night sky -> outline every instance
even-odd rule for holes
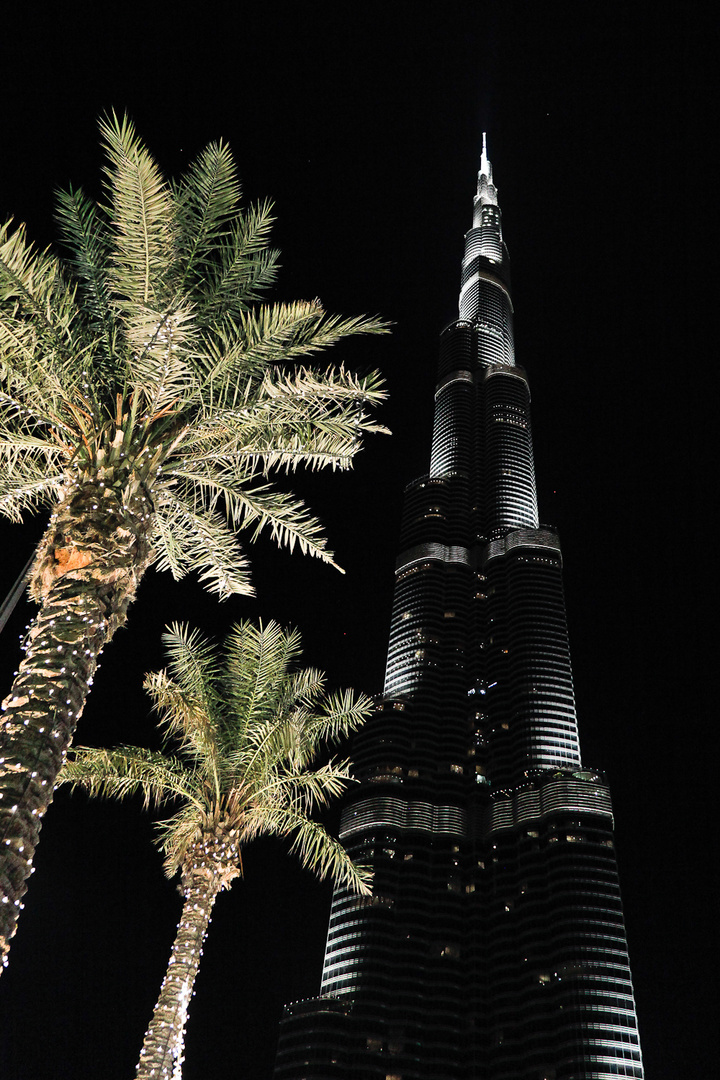
[[[560,531],[584,761],[606,771],[615,802],[618,853],[647,1080],[707,1080],[717,1060],[716,973],[717,844],[709,797],[716,759],[716,462],[712,460],[717,341],[712,334],[710,151],[715,141],[709,70],[717,39],[699,15],[704,5],[532,2],[419,4],[207,3],[200,10],[154,2],[136,16],[128,5],[69,3],[3,16],[0,219],[13,215],[43,247],[53,240],[53,191],[72,183],[99,194],[98,116],[106,109],[127,110],[168,175],[176,174],[211,140],[223,136],[234,148],[247,198],[273,197],[283,266],[275,298],[320,298],[333,313],[378,313],[395,324],[391,337],[351,341],[326,359],[384,372],[391,398],[379,417],[394,433],[372,438],[352,473],[297,477],[296,485],[320,515],[346,576],[260,541],[252,550],[257,601],[236,598],[220,606],[193,580],[180,584],[150,571],[124,628],[106,652],[75,741],[149,743],[155,738],[141,676],[164,662],[159,637],[166,622],[185,618],[217,638],[237,618],[261,615],[301,627],[307,661],[326,669],[331,683],[377,692],[382,684],[402,486],[427,468],[438,332],[457,314],[460,264],[485,129],[512,262],[517,358],[530,377],[541,520]],[[182,907],[175,883],[164,879],[149,819],[136,804],[105,805],[61,792],[46,819],[25,908],[0,988],[0,1075],[17,1080],[126,1079],[132,1076]],[[185,1080],[270,1080],[281,1004],[318,992],[330,893],[296,868],[279,845],[263,842],[246,852],[245,879],[217,900],[187,1031]],[[40,518],[22,527],[1,524],[0,596],[11,587],[44,527]],[[18,638],[33,612],[24,601],[2,635],[0,690],[6,694],[19,659]]]

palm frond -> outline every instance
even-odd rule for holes
[[[262,795],[273,805],[279,804],[298,807],[302,807],[304,813],[310,813],[317,808],[324,808],[334,799],[343,794],[352,779],[349,760],[337,761],[333,759],[318,768],[310,770],[308,766],[315,754],[315,750],[305,745],[301,737],[298,741],[297,753],[289,759],[286,771],[280,771],[273,775]]]
[[[41,506],[53,503],[58,499],[65,483],[65,477],[63,469],[65,455],[57,449],[41,443],[35,446],[22,444],[18,438],[12,441],[2,439],[0,432],[0,514],[18,523],[22,522],[24,513],[28,511],[34,512]]]
[[[100,121],[100,131],[109,164],[105,170],[109,200],[108,213],[113,231],[113,243],[109,276],[119,309],[127,324],[131,340],[135,339],[134,320],[142,326],[150,311],[162,316],[169,299],[169,280],[173,259],[173,204],[169,187],[152,157],[136,134],[133,124],[126,116],[121,119],[112,113]]]
[[[165,856],[164,868],[167,876],[171,879],[184,863],[188,850],[201,836],[203,827],[209,818],[193,804],[187,804],[178,808],[172,817],[156,823],[157,844]]]
[[[237,215],[241,189],[233,156],[226,143],[220,141],[209,145],[191,165],[179,183],[174,186],[177,254],[181,278],[176,287],[181,293],[186,284],[203,283],[216,267],[218,247],[232,234],[232,223]]]
[[[236,537],[223,517],[196,504],[192,496],[186,501],[167,486],[158,487],[155,492],[156,503],[153,542],[156,550],[155,564],[159,570],[169,570],[177,581],[191,572],[198,572],[198,579],[212,592],[224,599],[234,594],[253,595],[248,562],[240,548]]]
[[[344,885],[363,895],[370,895],[372,875],[370,870],[354,863],[339,841],[332,837],[321,824],[305,816],[301,809],[279,807],[262,814],[258,814],[248,818],[245,835],[248,839],[263,835],[273,835],[281,837],[293,836],[290,852],[298,857],[301,865],[321,881],[330,876],[337,885]]]
[[[202,673],[196,673],[194,690],[190,691],[187,685],[183,687],[167,676],[166,670],[148,674],[143,685],[151,697],[166,735],[175,737],[184,755],[193,763],[193,768],[201,772],[205,781],[211,784],[216,802],[220,796],[219,774],[220,766],[220,755],[215,718],[217,713],[217,702],[206,700],[213,693]]]
[[[138,793],[142,794],[145,807],[162,805],[178,797],[202,810],[202,804],[193,788],[191,773],[181,759],[141,748],[128,746],[119,746],[113,749],[77,747],[72,750],[61,771],[59,781],[83,788],[92,796],[109,797],[122,799]]]
[[[107,272],[107,262],[109,251],[109,240],[106,223],[96,204],[87,198],[82,191],[71,190],[58,192],[56,216],[61,238],[71,251],[70,263],[80,286],[86,310],[91,320],[107,334],[111,321],[111,292]]]
[[[0,305],[0,362],[3,366],[10,365],[12,372],[25,373],[32,369],[38,350],[38,333],[32,321],[25,318],[16,301],[6,305]],[[3,379],[7,378],[9,373],[6,369],[3,373]]]
[[[288,359],[324,350],[351,336],[386,334],[390,332],[390,323],[377,317],[361,316],[346,318],[325,313],[320,301],[316,301],[318,309],[318,315],[314,325],[308,323],[294,341],[287,354]]]
[[[276,709],[289,668],[300,656],[300,636],[298,630],[286,630],[273,621],[255,626],[251,621],[245,621],[234,626],[226,637],[224,645],[224,687],[230,715],[226,721],[229,736],[252,746],[259,722],[264,718],[272,717]]]
[[[331,742],[345,738],[365,723],[376,707],[372,698],[364,694],[356,694],[351,690],[342,690],[329,695],[317,715],[308,725],[308,733],[317,744]]]
[[[188,306],[176,305],[173,311],[160,316],[151,308],[137,310],[127,335],[137,351],[128,360],[128,379],[131,389],[143,398],[148,421],[152,421],[156,415],[172,407],[190,409],[198,391],[197,380],[193,365],[188,362],[187,354],[189,342],[193,335],[193,312]]]
[[[292,552],[296,545],[302,553],[317,557],[339,569],[326,545],[321,523],[307,508],[303,502],[289,493],[278,491],[270,485],[247,486],[244,482],[249,470],[241,470],[239,474],[226,470],[192,469],[192,462],[174,467],[172,475],[177,481],[185,484],[185,489],[180,486],[173,490],[176,499],[186,507],[208,506],[208,514],[214,514],[215,508],[221,500],[224,511],[231,524],[237,529],[251,528],[251,541],[255,541],[264,530],[269,530],[272,541]],[[198,509],[192,512],[198,518]]]
[[[0,227],[0,307],[8,320],[8,314],[29,323],[51,357],[57,351],[66,351],[70,345],[70,332],[73,321],[77,316],[74,294],[63,279],[58,259],[47,251],[39,253],[26,239],[23,224],[11,231],[12,222],[8,221]]]
[[[326,677],[323,672],[316,668],[304,668],[288,675],[284,683],[283,704],[284,708],[302,707],[305,711],[316,709],[325,694]]]
[[[173,623],[164,633],[162,639],[170,659],[171,680],[164,671],[146,677],[145,685],[162,715],[165,729],[179,739],[183,748],[190,748],[202,761],[204,772],[212,782],[218,800],[220,796],[219,777],[221,750],[218,740],[219,730],[218,719],[222,710],[222,699],[220,687],[221,663],[217,648],[197,630],[191,630],[185,624]]]
[[[270,233],[274,221],[271,201],[265,200],[238,215],[227,235],[219,238],[213,265],[209,270],[204,283],[198,290],[198,320],[201,325],[206,326],[224,322],[227,318],[234,319],[256,301],[277,276],[279,253],[268,247]]]

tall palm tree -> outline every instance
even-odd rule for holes
[[[264,529],[279,543],[332,562],[318,522],[294,495],[273,488],[269,474],[298,467],[348,469],[365,433],[378,430],[367,410],[383,397],[379,376],[358,377],[340,367],[316,371],[295,362],[352,334],[381,332],[385,326],[373,318],[342,319],[326,315],[318,301],[264,304],[257,302],[276,274],[277,253],[269,249],[270,204],[241,209],[236,167],[225,143],[210,144],[176,184],[167,182],[128,120],[110,116],[99,125],[107,158],[104,202],[95,204],[77,190],[59,196],[58,220],[69,257],[66,261],[28,245],[23,228],[0,227],[0,511],[15,521],[47,504],[53,509],[30,574],[29,593],[41,606],[24,642],[25,656],[3,710],[0,732],[0,953],[5,964],[44,814],[92,680],[100,651],[122,624],[141,578],[151,562],[178,578],[195,568],[205,586],[220,597],[251,591],[247,563],[234,534],[249,527],[252,540]]]
[[[164,636],[171,657],[170,668],[147,676],[145,684],[162,719],[164,735],[163,753],[125,746],[111,750],[80,747],[72,751],[60,777],[96,795],[123,797],[141,792],[147,804],[177,806],[174,815],[160,823],[159,838],[169,878],[180,870],[184,905],[166,975],[142,1049],[136,1075],[138,1080],[181,1079],[187,1011],[212,908],[218,894],[242,874],[241,849],[260,834],[290,837],[302,864],[322,878],[326,876],[368,894],[367,874],[354,865],[341,845],[308,816],[312,808],[341,793],[349,776],[347,760],[312,767],[320,748],[360,725],[373,707],[370,699],[347,692],[325,697],[323,675],[314,669],[290,670],[300,651],[300,635],[271,623],[258,629],[248,622],[236,625],[226,640],[223,655],[197,632],[175,624]]]

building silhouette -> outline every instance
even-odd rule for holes
[[[466,234],[458,319],[442,331],[429,473],[407,486],[383,699],[377,714],[357,736],[352,750],[359,782],[346,799],[340,837],[353,857],[374,867],[374,893],[366,899],[337,888],[333,898],[320,996],[285,1008],[275,1071],[276,1080],[612,1080],[643,1075],[614,847],[610,794],[602,775],[581,761],[562,583],[562,556],[556,533],[539,523],[530,422],[530,396],[526,372],[515,364],[509,264],[494,181],[484,142],[471,230]]]

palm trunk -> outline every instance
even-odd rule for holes
[[[30,592],[42,605],[24,641],[25,654],[10,693],[1,705],[4,714],[0,731],[0,953],[4,967],[30,873],[42,818],[52,800],[57,777],[85,702],[102,649],[123,622],[139,581],[150,561],[148,507],[137,490],[129,500],[126,490],[117,496],[109,485],[94,480],[76,488],[72,497],[60,504],[41,543],[31,577]]]
[[[207,843],[200,842],[191,850],[183,875],[184,906],[164,981],[142,1048],[136,1074],[136,1080],[181,1080],[188,1009],[213,906],[218,894],[238,873],[236,855],[217,861],[209,851]],[[211,838],[210,848],[217,846]]]

